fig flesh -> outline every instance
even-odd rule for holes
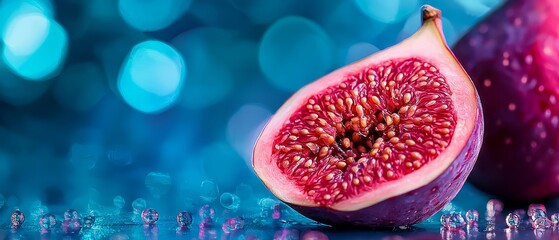
[[[502,6],[475,27],[458,42],[454,49],[456,55],[472,78],[478,90],[484,106],[485,125],[488,126],[478,163],[471,174],[470,181],[479,188],[504,200],[517,203],[532,202],[546,198],[559,195],[559,137],[557,133],[559,124],[559,106],[556,101],[559,97],[559,72],[557,68],[559,61],[559,29],[556,25],[559,20],[559,0],[511,0]]]
[[[252,164],[256,173],[273,194],[305,216],[330,225],[343,226],[391,227],[415,224],[433,215],[454,197],[465,181],[476,160],[482,140],[483,122],[480,102],[473,84],[446,44],[441,29],[440,11],[425,5],[422,10],[423,24],[416,34],[398,44],[331,73],[300,89],[279,109],[263,130],[255,146]]]

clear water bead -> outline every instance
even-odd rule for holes
[[[54,215],[49,213],[42,216],[39,221],[39,224],[42,230],[49,230],[55,227],[57,222],[57,221]]]
[[[225,233],[229,233],[237,231],[243,229],[244,227],[245,222],[243,218],[239,217],[234,217],[236,218],[231,218],[226,220],[224,224],[223,222],[222,229]]]
[[[512,228],[516,228],[520,225],[521,219],[519,215],[515,213],[509,213],[506,217],[506,223],[508,227]]]
[[[25,221],[25,217],[24,213],[18,210],[17,210],[13,212],[11,216],[11,224],[12,228],[17,228],[21,227],[21,226]]]
[[[84,223],[83,227],[88,229],[92,227],[95,222],[95,217],[93,216],[87,216],[85,217],[84,218]]]
[[[113,204],[116,208],[120,209],[124,208],[125,203],[125,199],[122,196],[118,195],[116,196],[115,196],[113,200]]]
[[[527,212],[528,216],[532,217],[533,214],[534,216],[535,211],[539,209],[543,211],[545,213],[547,212],[545,206],[542,204],[530,204]]]
[[[182,227],[187,227],[191,225],[192,223],[192,215],[188,212],[179,212],[176,217],[176,220],[179,226]]]
[[[226,192],[222,194],[220,198],[220,203],[224,208],[229,209],[235,211],[239,208],[240,204],[240,199],[237,195],[227,192]]]
[[[64,220],[62,224],[62,229],[65,234],[69,234],[71,235],[78,234],[80,231],[82,227],[81,220],[79,219],[74,219],[70,220]]]
[[[141,213],[145,208],[146,210],[147,202],[142,198],[136,198],[132,203],[132,207],[134,211],[134,213]]]
[[[146,209],[142,212],[141,216],[143,221],[146,225],[151,225],[155,224],[158,221],[159,217],[159,213],[154,209]]]
[[[555,213],[550,216],[551,223],[555,226],[557,226],[559,223],[559,213]]]
[[[533,221],[532,227],[535,229],[546,229],[551,227],[551,223],[549,219],[546,217],[539,217]]]
[[[462,228],[466,226],[466,222],[462,215],[460,213],[456,213],[454,212],[448,215],[448,227],[453,229],[457,229]]]
[[[466,220],[468,224],[471,224],[477,222],[479,218],[479,214],[477,210],[468,210],[465,215]]]
[[[544,217],[544,218],[547,217],[545,211],[541,209],[535,209],[532,214],[531,217],[532,221],[535,221],[536,219]]]
[[[443,214],[440,218],[440,222],[443,227],[448,227],[449,214]]]
[[[213,220],[215,216],[215,212],[214,208],[213,208],[209,205],[204,205],[204,206],[200,208],[199,213],[200,216],[204,221]]]
[[[201,183],[200,188],[200,198],[204,201],[208,202],[212,202],[216,200],[219,196],[219,188],[217,184],[212,181],[208,180],[205,180]]]
[[[79,214],[76,210],[72,209],[69,209],[65,211],[64,215],[64,219],[65,221],[72,220],[79,220],[80,218]]]

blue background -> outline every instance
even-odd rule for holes
[[[61,214],[65,208],[75,208],[81,212],[101,215],[133,211],[132,202],[140,197],[164,215],[173,215],[183,209],[195,211],[201,195],[207,194],[200,184],[205,179],[217,184],[220,192],[238,193],[239,184],[244,183],[253,189],[252,197],[241,200],[243,206],[257,205],[258,198],[271,197],[250,169],[251,151],[259,131],[279,106],[300,87],[333,70],[396,43],[415,32],[420,22],[419,9],[422,4],[428,3],[442,10],[445,36],[450,45],[492,10],[501,4],[502,0],[447,0],[443,1],[401,0],[313,0],[309,1],[235,0],[0,0],[0,152],[0,224],[9,221],[7,216],[15,208],[23,209],[36,217],[48,210]],[[446,206],[445,210],[483,209],[488,198],[467,184],[453,205]]]

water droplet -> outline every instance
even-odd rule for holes
[[[125,204],[125,200],[122,196],[118,195],[116,196],[115,196],[113,200],[113,204],[117,209],[121,209],[123,208]]]
[[[511,228],[517,228],[519,225],[521,221],[521,219],[519,215],[515,213],[509,213],[506,217],[506,224]]]
[[[24,213],[18,210],[17,210],[13,212],[11,216],[11,227],[13,228],[17,228],[21,227],[21,226],[25,221],[25,217]]]
[[[201,184],[200,189],[200,198],[204,201],[208,202],[212,202],[216,200],[219,196],[219,188],[217,184],[212,181],[208,180],[204,180]]]
[[[235,211],[239,208],[240,203],[240,199],[237,195],[226,192],[222,194],[220,198],[220,203],[224,208],[229,209]]]
[[[534,221],[539,218],[546,217],[546,212],[544,210],[540,209],[535,209],[533,212],[531,217],[532,221]]]
[[[449,226],[448,222],[449,218],[449,214],[443,214],[442,216],[441,214],[440,221],[440,222],[443,227],[447,227]]]
[[[40,218],[39,222],[42,232],[47,232],[51,229],[56,225],[57,221],[54,215],[49,213],[47,213]]]
[[[549,219],[546,217],[539,217],[533,221],[532,227],[535,229],[546,229],[551,227],[551,223]]]
[[[133,47],[122,65],[118,80],[118,89],[124,100],[131,106],[137,110],[146,113],[158,113],[168,108],[176,102],[182,88],[186,73],[186,66],[182,57],[174,48],[160,41],[145,41]]]
[[[538,209],[542,210],[544,213],[544,214],[546,213],[546,209],[544,205],[542,204],[530,204],[528,208],[528,209],[527,213],[530,218],[533,214],[534,216],[535,211]]]
[[[166,173],[151,172],[146,176],[145,180],[145,184],[148,189],[154,198],[158,199],[162,196],[166,194],[167,194],[171,187],[171,183],[172,183],[170,175]]]
[[[224,232],[225,233],[230,233],[241,230],[244,228],[245,221],[244,220],[242,217],[234,217],[236,218],[231,218],[226,220],[224,224],[223,222],[222,229]]]
[[[147,225],[151,225],[155,224],[158,220],[159,218],[159,214],[156,210],[152,209],[147,209],[143,210],[141,215],[143,222]]]
[[[472,224],[477,222],[479,218],[479,214],[477,210],[468,210],[465,215],[466,220],[468,224]]]
[[[136,198],[132,203],[132,207],[134,211],[134,213],[138,214],[142,212],[145,208],[146,210],[147,202],[142,198]]]
[[[94,216],[88,216],[84,217],[84,228],[88,228],[88,229],[92,227],[95,222],[95,220],[96,220]]]
[[[466,226],[466,222],[462,215],[459,213],[457,213],[453,212],[455,213],[450,213],[448,217],[448,227],[453,229],[457,229],[462,228],[465,226]]]
[[[187,227],[191,225],[192,223],[192,215],[188,212],[179,212],[177,215],[176,220],[180,228],[181,227]]]
[[[260,44],[259,55],[259,61],[260,67],[267,80],[276,87],[286,91],[292,92],[298,89],[329,71],[333,65],[333,48],[331,39],[327,34],[319,25],[312,21],[301,17],[288,16],[281,19],[272,24],[265,33]],[[300,69],[305,69],[305,71],[300,71]]]
[[[555,213],[550,216],[551,223],[555,226],[557,226],[559,223],[559,213]]]

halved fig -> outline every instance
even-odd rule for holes
[[[472,82],[447,46],[441,28],[440,10],[425,5],[422,9],[422,26],[413,36],[394,46],[337,70],[300,89],[279,109],[263,130],[255,146],[252,164],[256,173],[273,194],[305,216],[330,225],[339,226],[347,225],[377,227],[403,226],[417,223],[433,215],[455,196],[464,183],[476,160],[482,142],[483,122],[480,102]]]

